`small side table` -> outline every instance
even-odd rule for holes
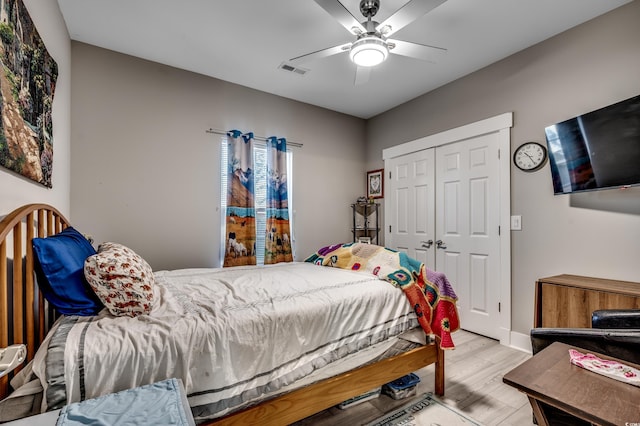
[[[601,358],[615,360],[636,368],[640,366],[604,355],[558,342],[554,343],[503,376],[503,382],[527,394],[537,421],[540,426],[554,425],[554,421],[550,416],[554,408],[575,418],[598,425],[611,425],[640,424],[640,388],[626,383],[609,378],[571,364],[568,350],[573,348],[584,353],[589,352]]]

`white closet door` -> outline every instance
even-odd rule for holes
[[[409,255],[425,263],[427,267],[445,273],[459,296],[458,308],[463,329],[500,340],[500,239],[499,232],[500,206],[498,145],[495,133],[480,136],[463,141],[427,149],[387,160],[386,164],[389,188],[385,210],[386,224],[386,245]]]
[[[493,133],[436,148],[436,237],[442,243],[436,244],[436,265],[438,270],[445,273],[453,284],[459,298],[458,306],[462,328],[496,339],[500,338],[499,322],[500,280],[500,237],[499,233],[500,219],[499,160],[497,134]]]
[[[511,344],[511,250],[509,225],[510,207],[510,128],[513,124],[512,112],[500,115],[394,146],[383,150],[384,167],[392,172],[386,183],[390,189],[385,197],[385,245],[402,250],[425,262],[428,267],[447,274],[459,298],[458,309],[463,329],[498,339],[503,344]],[[435,170],[433,185],[434,191],[428,190],[430,179],[423,184],[419,173],[412,174],[414,170]],[[435,241],[430,249],[422,249],[422,241]]]
[[[387,200],[385,213],[387,228],[386,246],[405,252],[410,256],[421,261],[430,268],[435,269],[435,251],[433,246],[435,226],[435,206],[434,202],[435,194],[435,154],[434,149],[427,149],[421,151],[392,159],[386,163],[386,173],[390,173],[388,180]]]

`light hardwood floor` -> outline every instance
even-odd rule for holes
[[[462,411],[477,421],[488,426],[521,426],[533,425],[531,408],[525,395],[501,382],[504,374],[532,356],[521,351],[500,345],[497,341],[462,330],[453,333],[455,350],[445,351],[445,394],[442,398],[447,404]],[[409,402],[410,399],[396,401],[384,394],[380,397],[343,410],[334,407],[296,423],[295,426],[356,426],[373,420],[385,413]],[[434,391],[434,366],[429,366],[415,372],[421,379],[417,389],[417,395]]]

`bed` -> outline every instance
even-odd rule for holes
[[[114,317],[106,308],[92,316],[62,315],[50,306],[38,286],[34,269],[33,239],[53,236],[74,228],[55,207],[44,204],[30,204],[17,209],[0,221],[0,348],[16,343],[26,343],[28,350],[27,363],[22,371],[0,378],[0,401],[10,394],[9,378],[17,375],[21,379],[29,375],[42,384],[42,410],[55,409],[55,388],[64,390],[60,404],[119,390],[177,376],[183,381],[196,419],[200,424],[290,424],[428,365],[435,364],[435,394],[444,395],[444,354],[440,335],[426,336],[420,325],[421,315],[412,309],[398,289],[370,274],[335,268],[322,268],[306,261],[262,267],[238,267],[222,269],[189,269],[174,271],[154,271],[154,308],[147,315]],[[136,328],[146,340],[127,344],[109,340],[115,334],[133,335]],[[276,294],[267,294],[265,289],[254,284],[259,280],[272,283]],[[130,358],[117,358],[108,347],[132,354]],[[57,377],[48,369],[47,364],[65,366]],[[278,334],[284,334],[288,340],[270,346]],[[223,317],[223,326],[211,326],[214,317]],[[204,334],[196,324],[206,324],[212,330]],[[110,373],[126,365],[127,375]],[[249,312],[248,319],[237,319],[235,313]],[[74,343],[59,349],[61,340]],[[239,370],[231,365],[242,361]],[[96,353],[83,352],[95,347]],[[347,300],[357,296],[355,304]],[[260,338],[252,335],[258,329]]]

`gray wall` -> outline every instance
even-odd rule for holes
[[[636,95],[640,94],[640,0],[629,4],[537,45],[369,120],[367,124],[367,161],[369,169],[382,167],[382,152],[385,148],[510,111],[514,111],[514,126],[511,132],[512,150],[528,140],[544,142],[544,130],[546,126]],[[534,285],[536,278],[565,273],[635,281],[640,281],[640,187],[622,191],[613,190],[575,195],[554,196],[548,163],[541,171],[526,174],[512,166],[511,214],[522,215],[522,231],[512,231],[512,330],[528,334],[533,323]]]
[[[38,32],[52,58],[56,61],[59,74],[54,95],[52,112],[53,126],[53,160],[52,189],[48,188],[0,166],[0,218],[16,208],[29,203],[42,202],[51,204],[58,208],[65,216],[70,217],[70,198],[69,194],[70,182],[70,77],[71,55],[70,39],[62,16],[56,2],[45,2],[33,0],[23,0]]]
[[[350,240],[350,203],[364,192],[365,121],[360,119],[304,104],[211,78],[72,41],[72,126],[71,205],[75,225],[83,232],[92,234],[96,242],[115,241],[129,246],[146,259],[154,269],[218,266],[220,225],[219,154],[220,136],[205,133],[208,128],[227,130],[235,128],[262,136],[277,135],[305,145],[294,149],[293,193],[297,260],[302,260],[323,245]]]
[[[60,70],[53,108],[54,130],[54,158],[53,189],[48,189],[0,168],[0,216],[25,203],[46,201],[73,215],[74,224],[100,241],[113,240],[128,244],[145,256],[155,269],[215,265],[219,232],[217,137],[204,133],[209,127],[250,129],[259,135],[281,135],[304,144],[303,149],[294,149],[298,259],[305,256],[321,245],[349,239],[349,204],[364,191],[364,171],[382,167],[383,148],[513,110],[512,149],[528,140],[544,141],[543,129],[547,125],[640,93],[640,4],[639,0],[368,121],[368,122],[197,75],[77,43],[71,43],[56,3],[24,0],[37,27]],[[553,196],[548,166],[531,175],[512,169],[512,213],[523,215],[523,231],[512,231],[513,330],[527,334],[533,319],[533,283],[537,277],[567,273],[640,281],[640,190],[609,191],[569,196]]]

